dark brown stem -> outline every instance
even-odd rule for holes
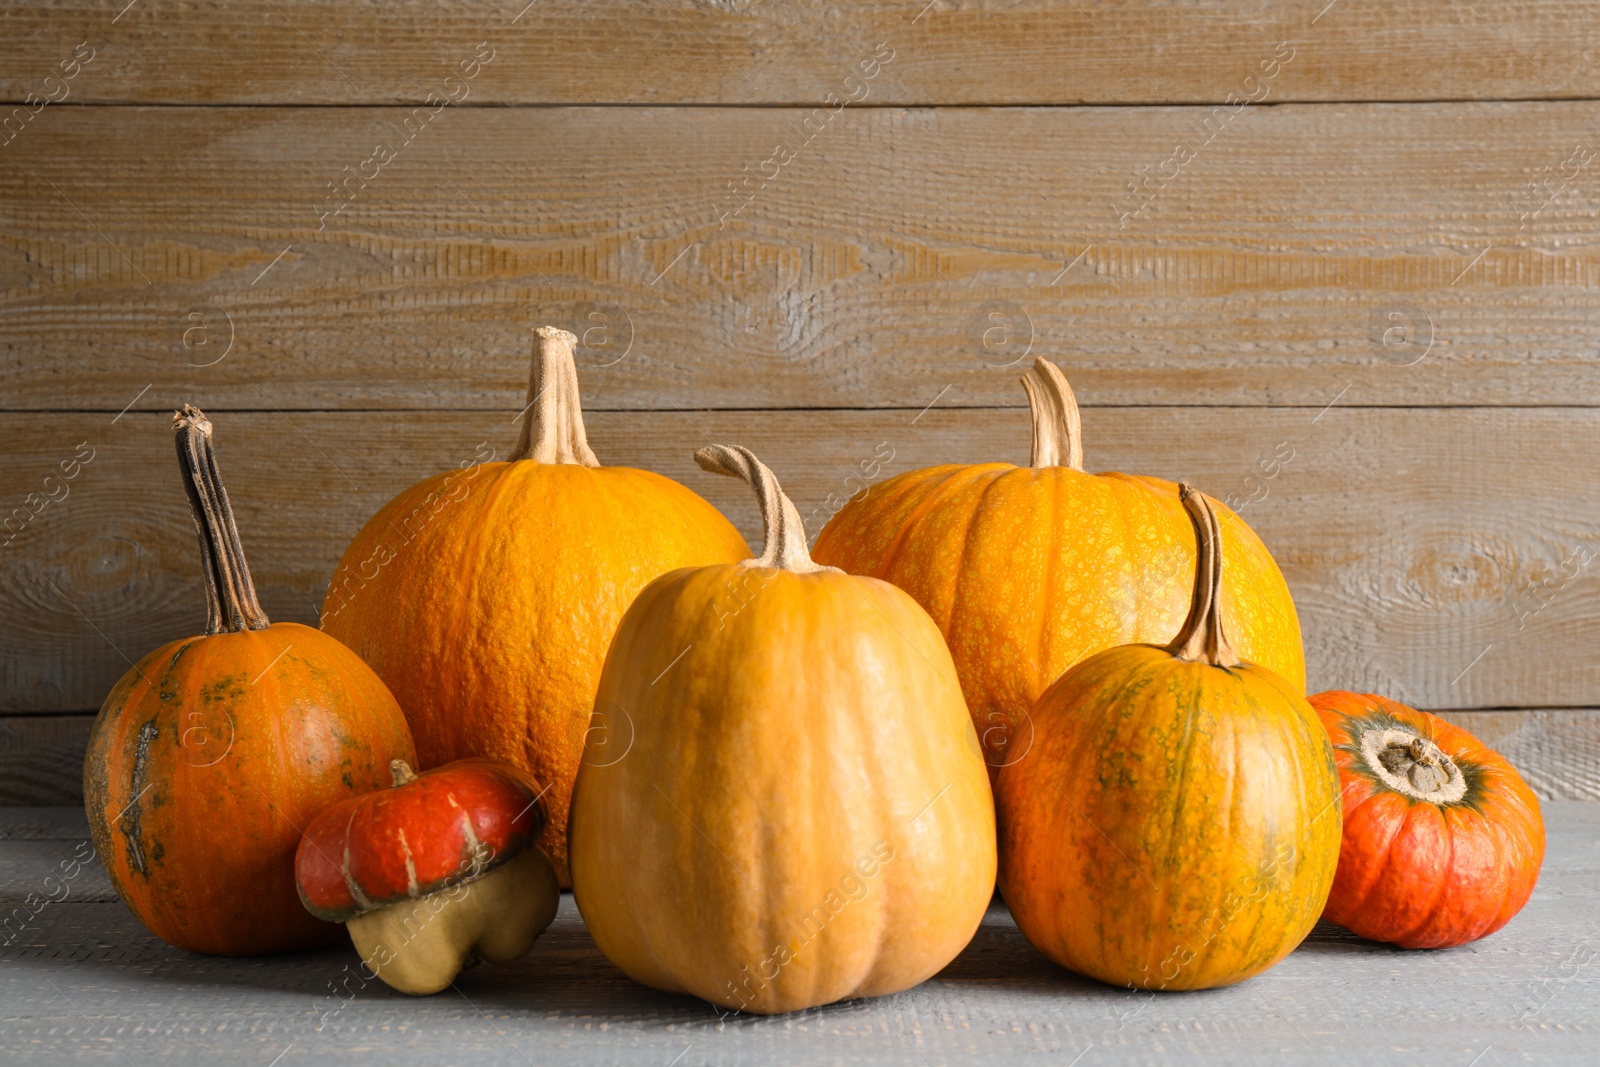
[[[1074,394],[1064,374],[1053,363],[1038,357],[1033,367],[1020,378],[1028,397],[1033,425],[1033,439],[1030,466],[1034,468],[1062,466],[1081,471],[1083,467],[1080,415]]]
[[[1189,614],[1178,634],[1166,648],[1176,656],[1221,667],[1232,667],[1241,663],[1226,636],[1221,615],[1222,550],[1218,521],[1207,497],[1187,484],[1181,484],[1180,497],[1195,529],[1197,540],[1196,576]]]
[[[797,573],[836,570],[814,563],[809,554],[802,521],[793,504],[783,492],[774,474],[749,449],[737,446],[711,445],[696,451],[695,458],[700,467],[708,472],[741,478],[754,487],[758,495],[765,533],[763,553],[749,565],[782,569]]]
[[[270,621],[262,609],[251,578],[228,497],[219,473],[212,444],[212,424],[199,409],[187,405],[173,417],[180,466],[200,544],[208,607],[207,634],[269,628]]]
[[[390,766],[393,786],[397,787],[402,786],[416,779],[418,777],[408,763],[400,759],[391,759]]]
[[[587,444],[573,353],[577,338],[570,332],[545,325],[535,330],[535,342],[529,385],[519,441],[509,458],[513,460],[529,459],[545,463],[561,463],[597,467],[601,465]]]

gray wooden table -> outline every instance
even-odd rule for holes
[[[1505,931],[1473,945],[1441,952],[1405,952],[1363,941],[1324,925],[1279,967],[1239,987],[1196,993],[1152,995],[1105,987],[1056,968],[1030,947],[997,902],[968,949],[938,977],[898,997],[851,1002],[780,1018],[719,1017],[702,1002],[633,985],[596,952],[568,895],[555,922],[529,957],[512,967],[475,969],[458,981],[458,991],[416,1000],[359,980],[350,947],[269,959],[236,960],[190,955],[150,937],[115,898],[101,868],[90,863],[64,889],[45,880],[65,860],[88,852],[83,815],[72,809],[0,809],[0,903],[15,917],[0,939],[0,1063],[297,1065],[381,1060],[387,1064],[637,1064],[684,1067],[706,1064],[989,1064],[996,1063],[1373,1064],[1488,1067],[1510,1062],[1600,1064],[1600,804],[1549,803],[1550,852],[1534,899]]]

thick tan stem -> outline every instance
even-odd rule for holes
[[[1170,652],[1182,658],[1222,667],[1232,667],[1241,663],[1226,636],[1221,615],[1221,599],[1222,558],[1220,530],[1215,513],[1207,497],[1187,484],[1181,484],[1180,497],[1193,524],[1197,538],[1196,576],[1189,614],[1177,636],[1167,647]]]
[[[1083,469],[1080,415],[1074,394],[1063,372],[1051,362],[1037,357],[1032,368],[1020,378],[1029,400],[1033,426],[1033,439],[1030,466],[1036,468],[1064,466],[1077,471]]]
[[[597,467],[601,465],[587,444],[573,353],[577,338],[570,332],[548,325],[535,330],[534,351],[527,398],[518,444],[510,456],[511,460],[529,459],[544,463],[561,463]]]
[[[741,478],[755,488],[759,498],[765,538],[762,556],[747,562],[751,566],[783,569],[797,573],[837,570],[814,563],[809,554],[803,524],[797,510],[782,490],[774,474],[749,449],[738,446],[710,445],[696,451],[695,458],[700,467],[708,472]]]
[[[391,759],[390,764],[392,783],[395,787],[403,786],[416,779],[417,776],[409,764],[399,759]]]
[[[262,610],[249,572],[229,500],[217,468],[212,442],[212,425],[200,409],[187,405],[173,419],[180,466],[198,536],[207,596],[207,634],[269,628],[271,622]]]

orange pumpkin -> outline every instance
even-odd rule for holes
[[[649,471],[600,465],[586,443],[570,332],[547,327],[537,330],[527,419],[510,461],[485,463],[433,476],[402,492],[365,525],[344,553],[323,607],[322,627],[354,648],[389,685],[409,718],[423,768],[473,756],[489,756],[517,764],[547,786],[548,823],[538,842],[567,886],[566,816],[605,652],[624,610],[648,581],[673,568],[737,561],[749,554],[743,538],[710,504],[674,481]]]
[[[675,571],[651,583],[627,612],[608,656],[596,705],[611,725],[580,769],[571,815],[573,891],[594,942],[625,974],[654,988],[689,993],[731,1009],[767,1014],[907,989],[942,969],[970,941],[991,899],[995,869],[993,803],[977,743],[944,642],[924,611],[895,586],[812,564],[798,515],[770,471],[745,449],[710,446],[695,456],[706,469],[747,479],[760,493],[767,545],[759,560]]]
[[[300,906],[293,861],[303,827],[328,805],[387,784],[390,760],[414,758],[404,715],[379,678],[349,649],[319,630],[293,623],[272,624],[260,607],[212,449],[212,425],[199,410],[188,407],[175,418],[178,451],[200,542],[208,604],[206,634],[169,643],[141,659],[110,693],[91,731],[84,767],[85,806],[96,851],[120,897],[149,930],[175,946],[203,953],[251,955],[317,946],[340,937],[339,926],[313,918]]]
[[[1060,370],[1041,358],[1022,380],[1033,412],[1032,464],[1026,469],[1003,463],[941,466],[900,474],[845,505],[818,535],[813,555],[820,562],[890,581],[910,593],[931,615],[946,637],[992,771],[1024,756],[1033,740],[1026,713],[1045,688],[1069,668],[1101,650],[1124,644],[1166,640],[1178,628],[1188,607],[1195,539],[1172,482],[1141,475],[1083,472],[1077,401]],[[1304,656],[1297,614],[1283,577],[1262,542],[1236,514],[1217,507],[1229,569],[1222,596],[1240,655],[1271,670],[1304,692]]]
[[[1021,930],[1044,954],[1070,969],[1112,984],[1149,989],[1198,989],[1238,982],[1273,965],[1299,943],[1317,921],[1333,879],[1339,845],[1338,776],[1326,735],[1307,701],[1293,684],[1258,665],[1240,662],[1224,631],[1221,601],[1223,545],[1214,509],[1205,497],[1183,485],[1181,498],[1196,527],[1200,548],[1191,613],[1170,646],[1126,645],[1091,656],[1050,686],[1033,710],[1036,740],[1028,755],[1002,769],[996,794],[1000,845],[1000,888]]]
[[[1310,698],[1332,740],[1343,786],[1344,830],[1338,869],[1324,916],[1366,938],[1413,948],[1441,948],[1463,944],[1499,930],[1527,903],[1537,881],[1546,845],[1539,800],[1510,764],[1467,732],[1434,716],[1375,695],[1330,690]]]

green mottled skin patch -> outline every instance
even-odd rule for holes
[[[223,676],[202,686],[199,692],[200,699],[206,703],[226,702],[232,704],[245,698],[248,680],[243,674]]]

